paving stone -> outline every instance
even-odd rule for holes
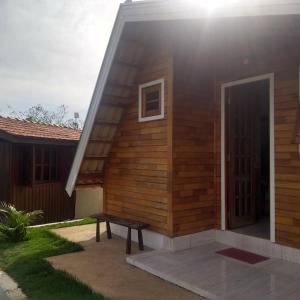
[[[4,271],[0,270],[0,299],[7,300],[26,300],[27,298],[23,293],[14,280],[7,275]]]

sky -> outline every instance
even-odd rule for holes
[[[79,112],[81,120],[85,118],[108,41],[119,5],[121,1],[113,0],[0,0],[0,114],[5,115],[9,112],[8,105],[17,111],[23,111],[34,105],[40,104],[53,111],[59,106],[63,104],[68,107],[69,116],[72,117],[74,112]]]

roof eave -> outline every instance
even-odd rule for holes
[[[0,139],[1,139],[10,143],[31,144],[43,144],[60,145],[73,146],[77,145],[77,144],[79,140],[57,138],[59,139],[53,138],[42,137],[28,136],[22,136],[10,134],[2,130],[0,130]]]
[[[84,155],[85,149],[89,139],[99,104],[101,100],[103,91],[106,83],[109,71],[112,64],[113,60],[122,31],[125,23],[123,10],[121,5],[118,12],[113,28],[103,61],[96,83],[84,126],[83,128],[81,137],[77,147],[75,155],[71,169],[67,182],[65,189],[69,196],[71,196],[75,186],[77,178]]]

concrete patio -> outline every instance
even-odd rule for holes
[[[84,247],[85,251],[49,258],[49,260],[55,268],[66,271],[90,286],[96,291],[114,299],[203,299],[200,295],[209,299],[284,299],[289,300],[300,299],[300,265],[275,258],[252,265],[217,254],[215,252],[229,247],[218,242],[211,242],[191,249],[174,252],[145,250],[145,252],[138,251],[137,244],[133,243],[133,254],[126,257],[125,252],[125,241],[115,236],[110,240],[106,240],[105,225],[101,227],[101,243],[95,243],[95,224],[54,230],[56,233],[72,241],[80,243]]]
[[[49,258],[48,261],[56,268],[67,272],[77,278],[82,282],[88,285],[94,290],[112,299],[137,300],[145,299],[148,300],[173,299],[199,300],[204,299],[199,296],[130,265],[126,262],[125,247],[125,241],[113,235],[113,240],[107,240],[105,230],[105,224],[101,224],[101,239],[100,243],[95,243],[95,224],[63,228],[55,230],[55,233],[69,240],[79,243],[84,247],[85,251],[77,252]],[[140,253],[136,243],[132,243],[132,254]]]
[[[270,259],[263,262],[252,265],[217,254],[215,252],[229,247],[228,246],[217,242],[213,242],[190,249],[176,252],[157,251],[153,251],[143,254],[134,255],[127,258],[129,263],[177,285],[185,288],[209,299],[241,299],[245,300],[250,299],[278,299],[293,300],[300,299],[300,288],[299,284],[300,276],[300,265],[279,259]]]

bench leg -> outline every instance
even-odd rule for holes
[[[96,225],[96,242],[100,242],[100,224],[99,220],[97,220]]]
[[[138,229],[138,236],[139,248],[140,250],[144,250],[143,240],[142,231],[141,229]]]
[[[112,237],[110,225],[109,221],[106,221],[107,236],[108,239],[111,239]]]
[[[129,226],[128,228],[127,240],[126,247],[126,254],[130,254],[131,252],[131,229]]]

